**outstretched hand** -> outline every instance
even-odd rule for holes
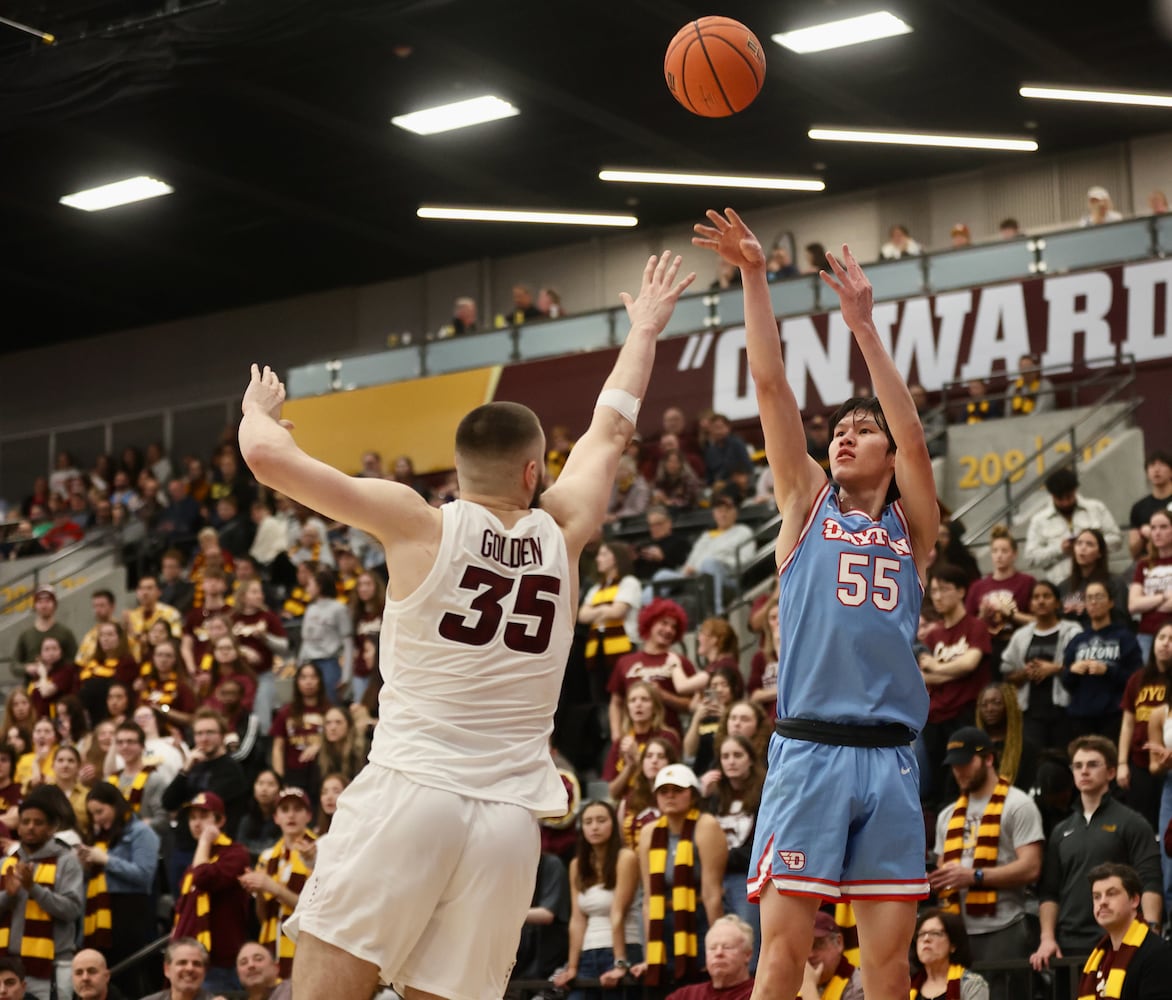
[[[620,297],[633,327],[641,325],[653,327],[658,335],[665,327],[681,294],[696,278],[694,271],[677,282],[675,281],[683,259],[678,255],[673,258],[670,251],[666,251],[660,256],[650,256],[644,271],[642,283],[638,297],[633,299],[628,292],[621,292]]]
[[[258,409],[290,431],[294,426],[291,421],[280,419],[281,409],[286,397],[285,387],[275,372],[267,364],[262,371],[254,362],[251,366],[251,375],[249,384],[246,388],[241,404],[242,412],[246,414],[252,409]]]
[[[695,224],[694,229],[697,235],[691,239],[694,246],[714,251],[727,262],[740,268],[765,267],[765,254],[758,239],[733,209],[727,207],[724,215],[714,210],[707,210],[706,215],[713,225]]]
[[[873,296],[872,286],[847,245],[843,243],[842,250],[843,262],[837,259],[828,251],[826,257],[834,276],[824,271],[820,271],[820,277],[838,296],[843,319],[849,329],[856,332],[872,320]]]

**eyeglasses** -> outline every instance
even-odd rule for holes
[[[942,938],[947,937],[947,932],[940,930],[927,929],[929,930],[922,930],[916,934],[916,940],[925,939]]]

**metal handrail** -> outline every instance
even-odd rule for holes
[[[1131,371],[1123,377],[1078,420],[1046,441],[1022,462],[1023,469],[1065,439],[1069,439],[1070,455],[1059,463],[1058,468],[1069,466],[1077,471],[1079,461],[1078,430],[1100,415],[1101,411],[1136,380],[1133,366]],[[1018,473],[1017,469],[1004,473],[1000,482],[979,495],[967,501],[952,513],[952,519],[958,520],[999,491],[1004,490],[1005,500],[992,516],[988,516],[975,527],[966,526],[966,533],[963,539],[964,544],[973,545],[981,539],[988,528],[1002,520],[1019,506],[1021,496],[1015,499],[1013,477]],[[1127,401],[1122,411],[1097,429],[1097,437],[1124,421],[1129,420],[1143,403],[1143,399],[1138,397]],[[1038,487],[1038,481],[1032,481],[1024,492],[1035,491]]]
[[[110,528],[95,536],[85,538],[57,552],[48,560],[15,579],[12,584],[18,584],[31,577],[30,591],[34,592],[41,583],[43,576],[51,576],[51,568],[66,559],[86,550],[101,547],[102,552],[95,552],[92,558],[82,564],[79,568],[83,569],[95,563],[112,549],[118,551],[121,531],[117,528]],[[21,602],[26,599],[26,595],[10,599],[6,604],[0,604],[0,616],[12,610]]]
[[[137,965],[154,954],[164,949],[171,939],[171,934],[166,934],[151,942],[120,961],[109,970],[112,977]]]

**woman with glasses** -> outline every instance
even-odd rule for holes
[[[989,987],[983,977],[968,968],[971,958],[969,943],[962,916],[937,909],[927,909],[918,917],[910,962],[912,974],[911,1000],[989,1000]]]

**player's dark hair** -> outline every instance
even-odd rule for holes
[[[1087,874],[1088,885],[1093,886],[1095,882],[1117,877],[1121,880],[1123,887],[1129,898],[1141,897],[1144,890],[1143,884],[1136,870],[1130,866],[1119,862],[1103,862],[1092,868]]]
[[[890,430],[878,398],[873,396],[853,396],[838,406],[827,421],[832,436],[838,424],[845,418],[856,414],[873,417],[888,439],[888,452],[895,452],[897,447],[895,440]],[[884,500],[884,506],[889,505],[899,498],[900,494],[894,474]]]
[[[526,406],[513,402],[492,402],[475,408],[460,421],[456,432],[455,447],[458,454],[479,460],[493,461],[513,456],[520,450],[540,439],[542,431],[537,415]]]
[[[571,887],[573,891],[580,892],[595,884],[601,884],[604,889],[614,890],[617,880],[617,861],[623,845],[622,834],[616,811],[608,800],[593,799],[583,804],[578,814],[578,832],[575,855],[577,862],[578,885]],[[612,826],[610,838],[606,844],[601,872],[595,870],[594,847],[586,841],[581,829],[581,822],[587,810],[598,807],[605,808],[610,818]]]

